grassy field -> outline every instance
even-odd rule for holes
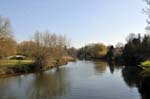
[[[21,64],[29,64],[35,62],[32,60],[0,60],[0,66],[11,66]]]

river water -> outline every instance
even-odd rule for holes
[[[123,66],[116,66],[103,61],[79,61],[75,62],[72,62],[60,67],[59,69],[54,68],[43,73],[31,74],[16,76],[15,77],[3,78],[0,79],[0,99],[145,99],[141,93],[140,94],[139,88],[137,85],[137,81],[138,77],[134,71],[130,70],[130,71],[126,68]]]

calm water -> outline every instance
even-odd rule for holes
[[[32,74],[17,76],[16,77],[2,78],[0,80],[0,99],[149,99],[144,97],[144,95],[150,93],[142,93],[140,90],[142,89],[138,86],[142,84],[138,84],[140,80],[139,81],[138,73],[131,69],[125,68],[122,66],[114,66],[102,61],[97,62],[89,61],[76,61],[78,62],[68,64],[63,66],[58,69],[52,69],[43,73],[36,74]]]

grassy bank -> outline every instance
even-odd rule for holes
[[[0,76],[9,75],[14,75],[18,74],[27,73],[37,72],[35,62],[32,60],[0,60]],[[40,71],[42,71],[52,68],[67,64],[69,61],[75,61],[75,59],[71,57],[63,57],[62,59],[56,60],[49,60],[49,61],[48,65],[43,67]]]
[[[0,75],[15,74],[20,73],[24,72],[22,73],[31,72],[32,71],[34,62],[33,60],[0,60]]]
[[[0,60],[0,66],[11,66],[21,64],[27,64],[35,62],[32,60]]]
[[[147,77],[145,76],[150,76],[150,60],[147,60],[145,61],[140,64],[140,68],[141,66],[143,69],[143,71],[141,73],[142,76]]]
[[[142,62],[140,66],[144,69],[150,69],[150,60],[145,60],[147,61]]]
[[[50,60],[49,61],[48,65],[43,68],[43,70],[47,70],[47,69],[61,66],[67,64],[69,62],[76,61],[76,59],[72,57],[68,56],[64,56],[66,57],[62,57],[61,59],[57,59],[56,61],[56,59]]]

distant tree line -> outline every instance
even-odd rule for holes
[[[6,18],[2,17],[0,17],[0,59],[5,58],[12,55],[16,55],[17,54],[26,56],[31,58],[35,60],[38,65],[43,66],[47,64],[50,59],[59,60],[63,57],[69,55],[75,58],[84,59],[106,59],[110,61],[113,61],[124,60],[124,63],[137,64],[141,63],[140,62],[150,58],[150,35],[148,34],[141,36],[141,34],[136,34],[132,33],[128,36],[126,40],[127,42],[125,45],[121,43],[117,43],[115,47],[111,45],[107,46],[101,43],[89,44],[81,48],[77,49],[73,47],[68,49],[69,41],[65,36],[59,35],[54,34],[56,33],[42,32],[35,32],[33,37],[31,40],[20,42],[22,43],[17,43],[14,38],[13,33],[11,29],[10,21]]]
[[[78,54],[77,55],[79,59],[101,59],[99,58],[103,59],[101,58],[106,58],[107,52],[107,48],[104,44],[100,43],[95,43],[97,44],[90,44],[86,46],[81,48],[78,50]]]
[[[94,44],[90,44],[86,46],[79,49],[77,55],[79,59],[105,59],[109,61],[112,61],[121,62],[128,65],[137,65],[144,61],[148,59],[150,59],[150,35],[148,34],[144,34],[142,37],[140,33],[138,34],[137,34],[132,33],[128,35],[126,39],[127,43],[125,45],[121,43],[117,43],[115,47],[112,45],[108,46],[104,46],[106,45],[100,43]]]

